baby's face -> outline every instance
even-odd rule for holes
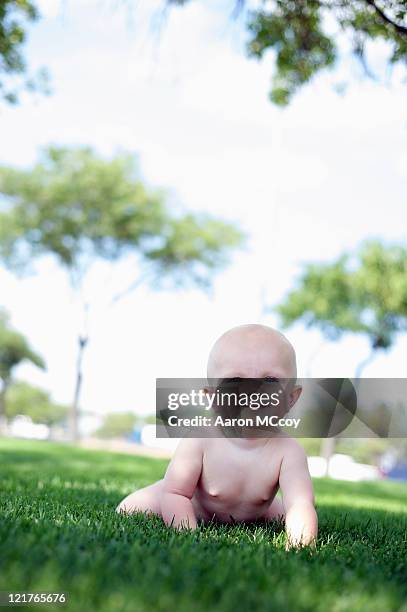
[[[281,379],[296,378],[296,369],[295,354],[293,348],[283,336],[271,329],[260,326],[244,326],[230,331],[217,341],[211,353],[208,364],[208,377],[219,379],[236,377],[243,378],[260,378],[271,377]]]
[[[268,377],[281,380],[286,380],[286,389],[288,393],[286,407],[291,408],[297,400],[301,392],[301,387],[295,384],[297,375],[295,353],[293,347],[282,334],[268,327],[259,325],[249,325],[235,328],[226,333],[215,343],[208,360],[208,380],[210,387],[215,388],[221,379],[241,378],[246,379],[264,379]]]

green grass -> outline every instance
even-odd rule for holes
[[[167,462],[160,460],[76,449],[68,446],[0,440],[0,590],[69,592],[68,610],[189,612],[247,610],[304,610],[330,612],[366,611],[371,612],[406,611],[407,583],[407,486],[387,482],[355,483],[321,480],[315,482],[320,528],[317,550],[284,551],[284,534],[278,526],[205,526],[194,532],[179,533],[165,527],[159,518],[118,516],[113,509],[125,494],[162,476]]]

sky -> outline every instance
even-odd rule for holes
[[[245,323],[259,322],[278,327],[280,322],[272,310],[294,285],[306,262],[329,262],[343,252],[355,250],[366,237],[405,243],[407,236],[406,192],[407,174],[407,88],[400,68],[390,74],[385,69],[386,46],[377,43],[369,48],[369,62],[385,83],[362,78],[360,67],[350,58],[345,41],[341,42],[343,56],[336,70],[317,77],[296,96],[288,109],[275,108],[268,99],[273,57],[260,62],[246,58],[243,20],[230,20],[231,2],[197,0],[164,16],[157,8],[159,0],[139,1],[131,12],[130,4],[89,0],[40,0],[41,20],[31,27],[26,52],[31,67],[48,66],[53,93],[48,97],[26,95],[17,107],[0,106],[0,163],[27,168],[36,161],[40,148],[48,144],[93,146],[98,153],[107,157],[124,150],[138,157],[141,176],[149,186],[166,188],[170,202],[187,210],[204,211],[238,224],[248,237],[245,248],[233,256],[230,266],[216,276],[209,295],[197,290],[157,293],[145,285],[112,306],[112,296],[127,287],[141,272],[130,258],[112,266],[99,261],[86,279],[85,298],[89,303],[89,345],[84,362],[83,409],[90,412],[132,411],[142,414],[154,412],[155,377],[204,377],[207,355],[215,339],[228,328]],[[35,263],[35,274],[20,280],[0,266],[0,304],[9,311],[13,325],[25,334],[48,363],[43,373],[27,363],[18,368],[17,377],[47,389],[57,402],[70,403],[73,394],[77,335],[82,325],[81,308],[64,272],[50,256]],[[299,324],[285,331],[297,351],[299,376],[353,376],[357,365],[370,350],[365,338],[349,336],[334,344]],[[364,373],[367,377],[405,377],[407,338],[402,337],[389,352],[380,354]]]

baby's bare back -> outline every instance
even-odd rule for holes
[[[287,443],[284,439],[262,440],[252,440],[212,438],[199,441],[203,445],[202,452],[202,471],[196,489],[192,498],[192,502],[197,518],[205,520],[215,519],[223,522],[244,521],[250,521],[260,519],[265,516],[278,490],[278,483],[281,463]]]

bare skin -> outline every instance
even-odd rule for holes
[[[166,524],[174,527],[195,529],[199,520],[206,521],[214,520],[224,523],[262,520],[266,521],[284,518],[289,546],[301,546],[315,543],[317,535],[318,522],[314,504],[314,496],[305,454],[301,446],[289,437],[278,436],[271,438],[225,438],[185,439],[181,441],[168,467],[164,479],[129,495],[118,505],[117,512],[133,513],[138,511],[151,512],[161,516]],[[269,376],[277,378],[296,378],[296,362],[293,347],[283,335],[269,327],[258,325],[246,325],[229,330],[216,342],[210,354],[208,364],[208,378],[264,378]],[[291,392],[289,402],[291,407],[301,394],[301,388],[297,386]],[[275,496],[280,489],[282,500]]]

